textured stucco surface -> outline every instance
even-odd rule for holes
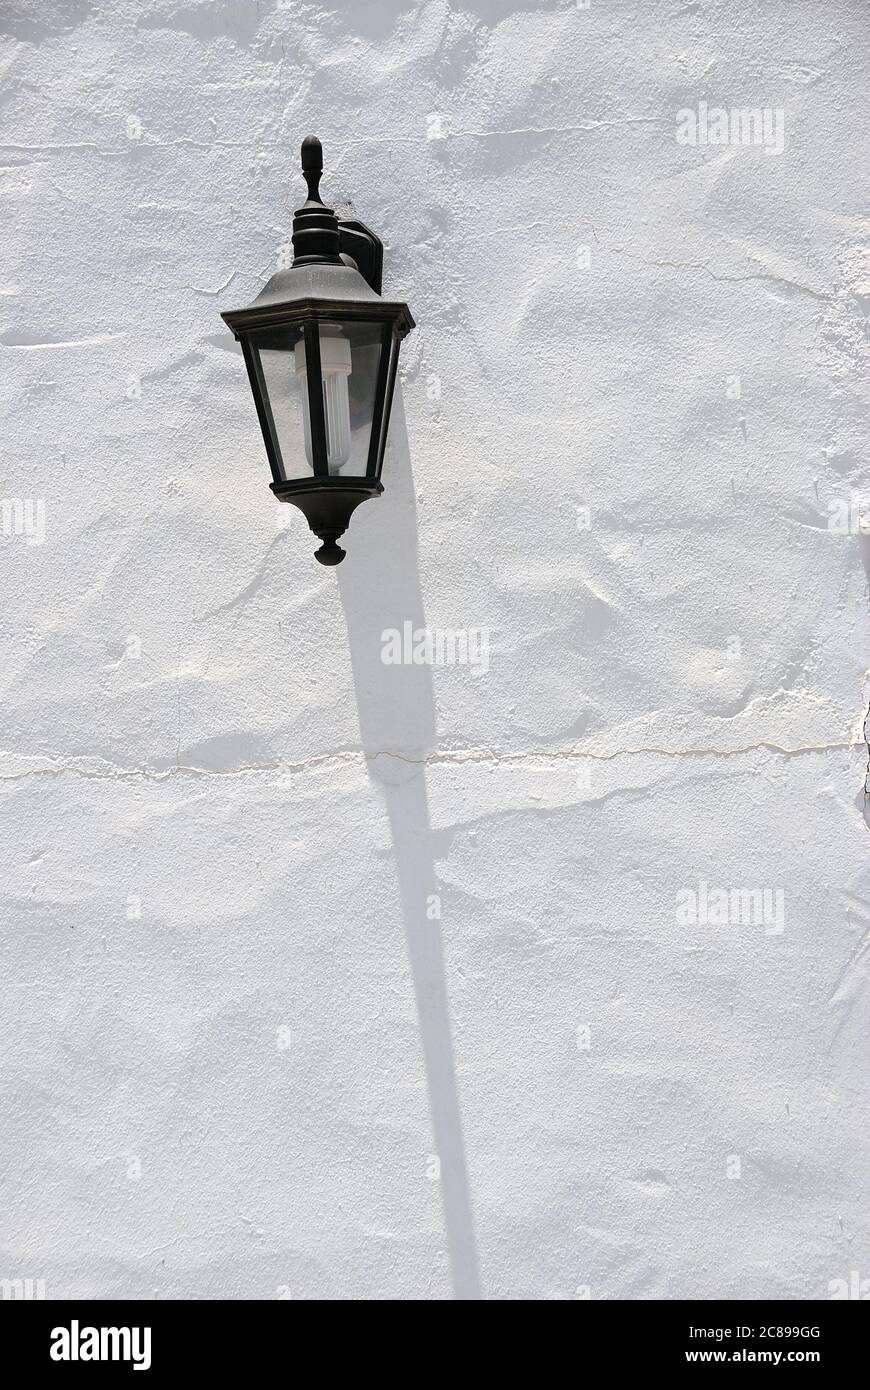
[[[491,0],[310,4],[2,0],[2,498],[45,502],[44,534],[2,536],[0,1277],[45,1278],[47,1296],[382,1298],[828,1298],[832,1280],[868,1275],[868,834],[863,811],[867,587],[860,536],[831,528],[835,507],[867,487],[870,272],[866,5],[801,3]],[[320,570],[302,516],[274,503],[241,358],[218,313],[246,302],[282,260],[299,195],[298,144],[312,130],[325,141],[325,195],[347,200],[385,236],[387,292],[408,300],[420,326],[405,345],[382,498],[357,512],[340,571]],[[380,634],[404,623],[491,630],[490,669],[384,665]],[[784,148],[679,144],[676,113],[699,105],[783,111]],[[686,924],[675,903],[699,884],[783,892],[785,926]]]

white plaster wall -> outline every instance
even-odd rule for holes
[[[867,591],[858,534],[838,534],[831,518],[867,485],[870,270],[866,8],[862,1],[594,0],[259,3],[2,0],[2,499],[45,503],[45,536],[16,534],[14,505],[2,539],[2,1062],[0,1277],[45,1278],[48,1297],[401,1298],[828,1298],[834,1280],[868,1276],[868,832],[862,817]],[[347,199],[385,237],[387,292],[409,302],[420,326],[405,345],[382,499],[357,512],[339,571],[320,569],[302,515],[274,503],[241,357],[218,312],[247,302],[276,267],[301,195],[297,146],[309,131],[324,139],[327,196]],[[491,630],[490,670],[383,665],[381,632],[403,623]],[[678,144],[677,113],[699,104],[782,110],[785,148]],[[699,885],[783,892],[784,930],[678,921],[677,896]]]

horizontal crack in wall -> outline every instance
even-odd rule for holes
[[[213,769],[180,763],[164,769],[128,768],[108,764],[109,770],[87,767],[88,759],[66,760],[54,766],[32,768],[12,773],[0,773],[0,782],[14,782],[36,777],[55,777],[67,774],[90,780],[141,780],[160,782],[179,775],[218,777],[233,777],[251,773],[278,772],[299,772],[332,765],[341,766],[361,762],[371,763],[383,758],[418,766],[462,766],[468,764],[491,764],[495,766],[519,766],[555,762],[613,761],[620,758],[643,756],[658,756],[670,758],[710,757],[733,757],[757,751],[765,751],[787,757],[855,748],[868,748],[862,741],[846,740],[788,746],[769,740],[728,748],[707,746],[672,748],[650,745],[599,752],[578,749],[564,750],[525,750],[511,752],[488,749],[440,750],[418,757],[387,749],[370,752],[358,750],[318,754],[295,762],[279,760],[271,763],[251,764],[225,769]]]

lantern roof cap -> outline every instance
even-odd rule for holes
[[[341,263],[335,264],[308,264],[279,271],[271,278],[249,306],[222,313],[222,318],[235,333],[311,314],[322,319],[394,319],[397,330],[402,337],[414,327],[414,321],[406,303],[385,300],[373,291],[355,267]]]

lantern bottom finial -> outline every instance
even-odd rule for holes
[[[315,557],[322,565],[333,566],[339,564],[345,557],[346,551],[337,544],[335,538],[329,538],[324,540],[322,545],[315,552]]]

